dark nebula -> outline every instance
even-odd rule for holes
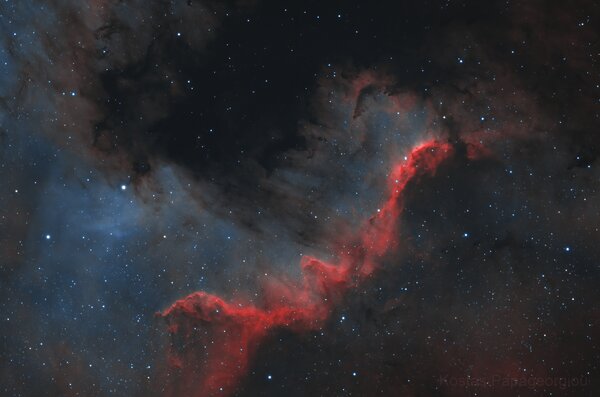
[[[100,0],[6,0],[0,8],[0,396],[476,396],[595,396],[599,394],[600,168],[600,5],[593,1],[448,1]]]

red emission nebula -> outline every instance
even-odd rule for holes
[[[240,302],[227,302],[218,296],[200,291],[179,300],[158,315],[166,320],[174,340],[181,341],[182,348],[173,347],[171,354],[171,363],[180,369],[182,376],[195,384],[195,396],[230,395],[247,371],[254,352],[271,331],[277,328],[285,328],[298,333],[317,330],[322,326],[347,291],[358,287],[377,270],[377,260],[398,245],[397,221],[403,209],[403,193],[407,185],[421,177],[434,174],[441,163],[453,155],[454,149],[449,143],[432,140],[414,147],[405,160],[396,164],[390,173],[388,184],[388,197],[375,215],[371,216],[345,246],[337,252],[337,263],[329,263],[306,255],[301,259],[302,279],[291,286],[274,283],[265,286],[265,302],[262,308]]]

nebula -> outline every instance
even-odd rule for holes
[[[186,369],[195,366],[197,360],[203,361],[198,372],[191,370],[187,376],[200,376],[196,396],[210,396],[224,393],[231,393],[247,369],[253,353],[273,328],[284,327],[299,333],[319,329],[347,290],[356,288],[377,269],[378,259],[398,246],[400,237],[397,228],[398,218],[402,212],[402,196],[408,184],[418,182],[419,178],[434,174],[442,162],[453,154],[453,148],[448,142],[428,141],[413,148],[404,161],[398,162],[389,173],[388,184],[388,197],[376,213],[367,220],[355,238],[347,242],[337,253],[338,263],[329,263],[306,255],[301,259],[302,279],[298,284],[283,289],[267,286],[265,294],[269,299],[262,308],[243,302],[227,302],[218,296],[202,292],[196,292],[176,302],[158,315],[166,319],[171,334],[184,340],[192,339],[194,348],[173,349],[171,360],[174,365]]]
[[[279,0],[5,0],[0,7],[0,396],[262,397],[423,397],[600,395],[599,342],[600,221],[599,44],[600,8],[597,1],[374,0],[283,2]]]

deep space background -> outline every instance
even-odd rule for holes
[[[3,0],[0,4],[0,396],[594,396],[600,394],[600,130],[600,3],[589,0],[466,1],[88,0]],[[197,290],[258,309],[269,306],[269,284],[296,285],[303,278],[300,261],[307,254],[333,263],[350,236],[360,232],[387,198],[387,180],[394,165],[407,159],[415,146],[431,140],[448,143],[456,154],[407,185],[402,196],[402,212],[395,222],[399,244],[377,260],[377,271],[327,305],[327,318],[312,329],[274,326],[254,345],[247,365],[225,389],[207,387],[204,379],[218,360],[203,357],[205,345],[229,343],[227,338],[212,335],[221,325],[198,320],[196,334],[181,336],[160,313]],[[478,157],[466,154],[472,144],[480,148]],[[516,383],[541,378],[542,384]]]

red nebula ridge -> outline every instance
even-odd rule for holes
[[[217,296],[203,292],[196,292],[176,302],[157,316],[165,318],[174,341],[171,363],[181,369],[183,378],[188,378],[195,384],[195,396],[230,395],[248,369],[250,360],[256,349],[272,329],[285,327],[295,332],[305,332],[319,329],[348,290],[356,288],[377,269],[378,258],[398,246],[397,220],[403,209],[402,200],[404,190],[409,183],[419,177],[434,174],[440,163],[451,155],[453,151],[451,144],[437,141],[429,141],[413,148],[409,155],[393,167],[388,178],[388,198],[377,211],[345,246],[354,248],[339,250],[337,264],[325,262],[313,257],[305,256],[301,259],[302,278],[298,283],[287,285],[274,283],[265,286],[265,307],[225,301]]]

